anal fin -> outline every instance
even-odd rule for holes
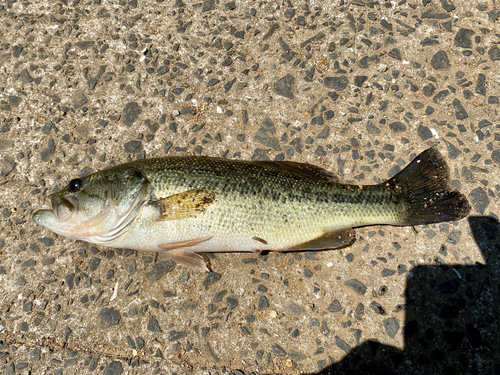
[[[211,239],[211,236],[204,237],[187,240],[161,244],[160,243],[158,252],[166,256],[177,263],[183,265],[196,271],[205,272],[210,272],[202,256],[194,252],[182,249],[182,248],[193,246]]]
[[[282,250],[283,251],[298,251],[315,250],[319,250],[334,249],[351,245],[355,240],[355,231],[351,228],[338,231],[328,232],[310,241]]]

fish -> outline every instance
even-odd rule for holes
[[[355,228],[373,225],[414,226],[462,219],[468,215],[471,208],[465,196],[451,188],[448,165],[436,147],[424,151],[395,176],[382,183],[374,185],[344,185],[334,173],[315,165],[285,161],[250,161],[194,156],[185,156],[145,159],[119,165],[79,178],[72,179],[62,190],[50,195],[51,208],[38,210],[33,215],[33,221],[60,235],[108,247],[157,252],[180,264],[197,271],[210,271],[201,253],[216,252],[302,251],[335,249],[351,245],[355,240]]]

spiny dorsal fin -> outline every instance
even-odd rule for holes
[[[216,200],[216,194],[214,191],[205,189],[195,189],[172,195],[152,202],[152,203],[160,209],[160,216],[157,221],[168,220],[173,220],[185,218],[194,217],[203,212]]]
[[[289,174],[295,175],[302,178],[306,177],[314,180],[332,182],[337,183],[341,182],[338,176],[334,174],[334,173],[316,165],[300,163],[288,161],[263,161],[262,164],[267,165]]]

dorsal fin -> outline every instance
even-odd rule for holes
[[[268,165],[272,167],[280,170],[284,172],[304,178],[309,178],[314,180],[332,182],[337,183],[341,182],[338,176],[332,172],[321,167],[314,165],[288,161],[263,161],[259,163],[261,163],[264,165]]]

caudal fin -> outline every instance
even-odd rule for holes
[[[407,198],[408,208],[406,217],[404,221],[401,225],[419,225],[458,220],[466,217],[469,213],[471,208],[466,197],[459,192],[451,189],[449,177],[449,169],[445,161],[437,149],[431,148],[418,155],[408,166],[395,176],[383,184],[388,184],[398,191]]]

